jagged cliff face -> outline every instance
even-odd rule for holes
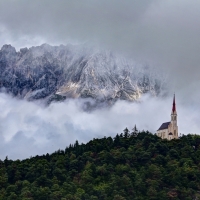
[[[20,49],[20,51],[16,52],[15,48],[10,45],[4,45],[0,52],[0,87],[5,88],[7,92],[12,94],[15,96],[29,100],[45,99],[47,103],[56,97],[61,96],[69,98],[76,98],[80,97],[84,98],[89,97],[102,101],[111,101],[113,102],[118,99],[121,99],[133,101],[139,98],[142,94],[147,93],[154,95],[158,95],[163,89],[164,84],[160,75],[156,75],[156,72],[146,67],[138,66],[109,52],[90,49],[79,45],[53,46],[45,44],[40,46]]]

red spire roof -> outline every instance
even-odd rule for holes
[[[174,95],[173,103],[172,110],[173,114],[176,110],[175,97],[175,93]]]

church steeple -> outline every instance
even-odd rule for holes
[[[173,134],[174,138],[178,138],[178,133],[177,118],[176,104],[175,99],[175,93],[174,95],[172,107],[171,119],[171,123],[170,132]]]
[[[174,95],[172,107],[172,110],[171,115],[177,115],[176,106],[175,97],[175,93]]]
[[[175,93],[174,96],[172,109],[173,114],[175,111],[176,113],[176,108],[175,97]]]

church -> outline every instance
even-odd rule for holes
[[[177,119],[177,115],[175,99],[175,94],[174,96],[171,115],[171,120],[172,121],[163,123],[157,131],[157,136],[162,137],[160,138],[170,140],[173,139],[178,139],[178,132]]]

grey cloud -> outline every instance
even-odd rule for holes
[[[140,130],[149,130],[154,134],[162,122],[170,121],[172,98],[161,99],[144,96],[139,103],[131,103],[124,101],[119,101],[111,108],[98,109],[91,112],[84,112],[81,108],[85,100],[69,100],[62,103],[52,104],[48,107],[43,107],[34,103],[15,99],[5,94],[0,93],[0,159],[3,159],[7,156],[12,159],[20,159],[42,154],[51,153],[59,149],[63,149],[71,143],[73,143],[77,140],[85,143],[94,138],[101,138],[105,136],[109,136],[114,137],[117,133],[121,133],[126,126],[131,130],[134,127],[135,123]],[[179,131],[182,133],[199,133],[200,126],[197,120],[200,116],[200,110],[191,105],[186,105],[179,97],[177,102]]]
[[[103,0],[102,1],[94,0],[76,1],[78,0],[60,1],[50,0],[38,1],[40,0],[32,1],[28,1],[24,0],[18,1],[9,0],[0,2],[0,13],[1,24],[7,29],[8,29],[13,38],[21,37],[24,35],[44,37],[47,41],[64,42],[69,38],[80,41],[85,40],[98,39],[102,40],[107,39],[111,39],[120,36],[126,32],[129,25],[131,25],[138,20],[149,6],[153,0],[132,1],[128,0],[125,2],[121,0],[113,0],[109,1]]]

